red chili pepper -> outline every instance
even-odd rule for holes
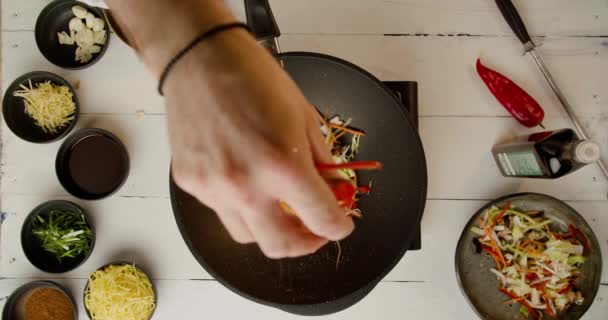
[[[539,319],[539,317],[536,311],[521,297],[520,297],[504,288],[500,288],[500,291],[511,298],[517,300],[517,302],[524,306],[529,312],[530,315],[535,319]]]
[[[543,127],[542,122],[544,118],[544,111],[540,105],[525,91],[515,83],[503,75],[483,65],[478,58],[476,67],[479,75],[492,93],[508,112],[523,125],[530,128],[538,126]]]
[[[378,170],[382,169],[382,164],[377,161],[355,161],[353,162],[344,163],[338,164],[328,164],[320,163],[316,164],[317,170],[322,171],[326,171],[346,169],[359,170]]]

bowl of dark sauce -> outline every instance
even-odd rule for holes
[[[130,162],[127,150],[123,143],[114,135],[106,130],[94,128],[80,130],[68,137],[59,149],[56,160],[56,173],[61,184],[69,193],[78,198],[85,200],[99,200],[110,196],[120,189],[128,177]]]

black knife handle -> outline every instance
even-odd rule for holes
[[[529,43],[533,44],[525,25],[522,19],[517,10],[513,4],[511,0],[495,0],[503,16],[509,25],[521,42],[525,45]]]
[[[277,24],[268,0],[245,0],[245,7],[247,22],[256,38],[260,40],[264,40],[278,38],[281,34],[280,30]]]

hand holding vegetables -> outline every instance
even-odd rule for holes
[[[544,128],[542,124],[544,117],[544,110],[531,96],[515,83],[503,75],[495,71],[484,66],[478,58],[476,66],[478,74],[492,93],[508,112],[523,125],[530,128],[540,126]]]
[[[177,184],[216,211],[220,219],[234,239],[242,243],[258,243],[262,251],[270,258],[294,257],[313,253],[331,240],[340,240],[349,235],[355,227],[353,221],[338,204],[325,180],[316,170],[315,163],[332,163],[332,156],[322,137],[313,109],[294,83],[270,54],[263,49],[246,31],[236,29],[221,33],[198,45],[176,64],[165,85],[165,92],[173,156],[172,171]],[[135,39],[133,43],[149,68],[158,76],[169,60],[190,41],[203,31],[217,25],[236,21],[222,1],[201,0],[175,1],[163,0],[155,1],[153,6],[142,0],[127,1],[111,0],[109,4],[119,21]],[[279,205],[279,200],[284,201],[297,212],[297,216],[284,214]],[[163,21],[163,28],[158,28],[158,21]]]

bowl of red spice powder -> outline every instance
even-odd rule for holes
[[[2,313],[2,320],[77,320],[77,308],[74,300],[64,287],[54,282],[50,281],[35,281],[26,284],[16,289],[9,297]]]

